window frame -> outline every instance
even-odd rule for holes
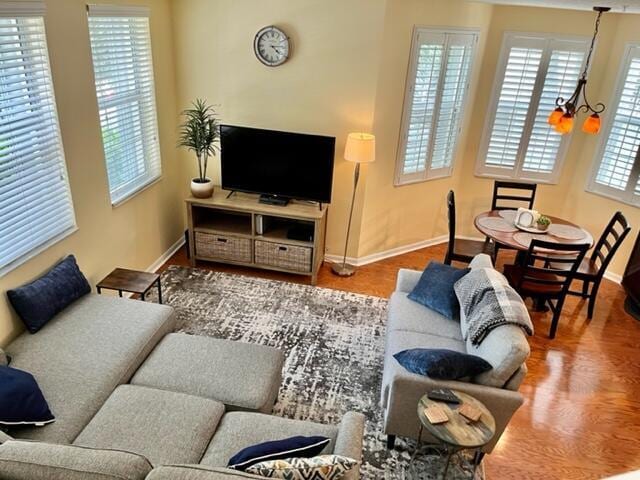
[[[550,184],[558,184],[570,144],[572,135],[564,135],[559,147],[552,173],[538,172],[528,172],[523,170],[524,162],[534,126],[551,58],[553,51],[558,49],[565,45],[574,47],[572,51],[584,51],[585,54],[581,66],[581,71],[585,64],[590,40],[587,36],[571,35],[560,35],[553,33],[541,33],[508,31],[504,33],[494,77],[493,85],[475,165],[475,175],[479,177]],[[541,48],[542,52],[531,99],[525,122],[523,134],[520,140],[514,168],[487,166],[485,162],[492,134],[501,92],[511,49],[515,47],[530,48]],[[583,49],[575,49],[579,45]]]
[[[460,133],[467,122],[467,116],[471,109],[466,106],[474,74],[478,51],[478,46],[481,30],[477,28],[454,28],[423,26],[414,26],[412,33],[412,38],[409,61],[405,82],[401,121],[396,156],[394,180],[394,187],[403,186],[452,176],[460,145],[459,136],[455,141],[452,158],[451,165],[436,169],[431,169],[432,153],[435,137],[431,137],[428,148],[430,152],[427,156],[424,169],[414,173],[404,174],[406,141],[410,124],[411,108],[413,101],[413,94],[416,82],[416,77],[420,44],[420,34],[445,35],[469,35],[471,42],[471,49],[468,74],[461,102],[463,106],[460,111],[458,129]],[[432,120],[432,132],[439,117],[441,103],[440,98],[444,83],[446,68],[441,68],[436,92],[436,103],[433,108],[437,113]],[[445,45],[446,58],[441,62],[445,67],[448,56],[448,45]]]
[[[640,179],[640,144],[636,155],[636,159],[630,173],[627,188],[624,192],[606,185],[600,184],[596,180],[614,124],[616,113],[620,104],[627,76],[633,59],[640,58],[640,42],[631,42],[626,44],[617,74],[615,87],[607,109],[612,114],[606,115],[603,127],[599,134],[599,140],[585,188],[585,191],[636,207],[640,208],[640,195],[634,193]]]
[[[107,175],[107,181],[111,204],[114,208],[126,202],[160,181],[163,177],[156,89],[155,80],[155,72],[152,43],[150,9],[146,7],[125,5],[87,4],[87,16],[89,23],[89,40],[91,51],[92,66],[94,73],[94,88],[99,115],[102,110],[98,96],[97,83],[95,79],[95,60],[91,35],[91,17],[108,18],[145,18],[148,23],[148,54],[150,61],[148,76],[152,114],[150,132],[144,133],[150,137],[142,137],[141,141],[143,145],[143,158],[145,173],[143,181],[126,183],[112,188],[109,177],[109,164],[105,148],[102,118],[99,119],[105,166]],[[147,142],[154,142],[157,150],[157,172],[154,172],[154,162],[148,151]],[[146,113],[141,110],[137,117],[133,117],[143,131],[147,130],[142,119]],[[139,87],[132,98],[145,99],[146,95]],[[112,107],[108,101],[104,108],[114,108],[123,103],[117,99]],[[135,84],[140,85],[140,73],[136,64],[136,72]],[[132,188],[126,188],[130,183],[136,186]]]
[[[55,132],[57,146],[59,157],[57,166],[63,181],[63,189],[70,222],[67,227],[55,233],[44,237],[35,244],[31,249],[14,257],[6,263],[0,266],[0,278],[32,259],[66,238],[78,231],[77,220],[69,178],[63,139],[58,110],[48,42],[45,18],[46,10],[43,1],[24,1],[22,2],[10,2],[0,3],[0,17],[11,19],[28,18],[41,20],[42,24],[43,45],[46,56],[43,65],[46,69],[46,77],[50,96],[52,120],[51,127]]]

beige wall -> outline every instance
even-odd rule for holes
[[[92,285],[116,266],[146,268],[154,262],[180,237],[183,226],[183,210],[181,200],[185,194],[183,169],[176,159],[175,147],[176,109],[169,0],[139,0],[111,2],[150,6],[156,88],[162,159],[163,176],[161,181],[116,208],[111,207],[103,152],[93,78],[85,0],[46,0],[46,29],[61,130],[78,227],[78,231],[4,276],[0,280],[0,292],[32,280],[68,253],[75,254],[82,269]],[[0,305],[0,345],[5,344],[23,328],[3,296]]]
[[[179,105],[183,108],[199,96],[218,106],[223,122],[265,128],[331,135],[337,137],[333,199],[329,215],[327,246],[330,253],[342,252],[352,184],[353,166],[342,159],[346,135],[352,131],[371,131],[372,125],[385,1],[381,0],[241,0],[178,0],[173,3]],[[280,67],[270,68],[262,65],[255,57],[253,51],[253,37],[260,28],[272,24],[280,26],[292,37],[293,57]],[[361,206],[360,202],[355,213],[351,255],[355,253],[358,242],[358,229]],[[212,173],[214,180],[219,184],[219,162],[215,161]],[[185,153],[183,161],[192,161]]]

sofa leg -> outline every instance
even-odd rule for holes
[[[394,449],[395,445],[396,437],[395,435],[388,435],[387,438],[387,448],[391,450]]]

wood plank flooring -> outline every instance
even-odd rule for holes
[[[485,459],[485,468],[488,479],[595,479],[640,468],[640,323],[627,314],[623,309],[624,293],[619,285],[605,280],[600,290],[593,321],[586,319],[586,303],[581,299],[571,296],[567,301],[556,339],[550,341],[547,337],[550,320],[550,313],[531,313],[537,333],[531,339],[532,355],[528,362],[529,373],[520,390],[525,397],[525,403],[516,414],[494,452]],[[318,282],[319,286],[383,297],[388,297],[394,289],[398,268],[423,269],[430,259],[441,261],[444,257],[445,245],[438,245],[374,263],[363,267],[352,278],[341,278],[332,274],[327,264],[323,265]],[[200,262],[199,267],[228,272],[305,283],[306,277]],[[183,248],[165,264],[189,265]],[[501,252],[501,263],[509,260],[509,252]]]

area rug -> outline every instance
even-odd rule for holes
[[[274,415],[331,424],[338,423],[344,413],[351,410],[365,414],[367,418],[361,471],[363,479],[440,479],[443,459],[437,455],[419,456],[420,460],[408,465],[414,445],[398,439],[396,450],[387,450],[382,432],[382,413],[379,403],[383,363],[387,301],[381,298],[298,284],[171,265],[162,275],[164,302],[176,308],[178,319],[177,331],[273,346],[283,351],[286,357],[282,383]],[[470,478],[458,462],[454,462],[447,478]]]

